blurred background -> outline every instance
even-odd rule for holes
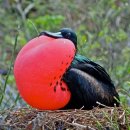
[[[27,106],[25,102],[21,99],[17,91],[15,82],[13,74],[13,63],[15,60],[15,58],[22,47],[31,39],[39,35],[40,32],[44,30],[53,31],[57,31],[64,27],[69,27],[75,30],[78,36],[78,53],[83,55],[98,63],[104,67],[110,75],[120,95],[122,104],[130,105],[130,0],[73,0],[69,1],[57,0],[0,0],[0,71],[7,70],[9,71],[11,69],[9,76],[0,75],[0,110],[15,107]],[[19,34],[16,49],[15,48],[15,39],[17,34]]]

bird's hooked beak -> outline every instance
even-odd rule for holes
[[[44,31],[42,32],[41,32],[39,36],[43,35],[48,36],[54,38],[63,38],[62,33],[61,32],[51,33],[53,32]]]

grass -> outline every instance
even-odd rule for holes
[[[1,106],[5,93],[6,88],[9,77],[13,63],[14,59],[14,56],[17,44],[18,34],[17,34],[15,38],[13,50],[10,63],[7,75],[5,79],[5,82],[3,87],[3,91],[0,98],[0,106]]]
[[[38,37],[40,33],[34,23],[29,19],[26,21],[31,24],[32,24],[33,27],[37,34]]]

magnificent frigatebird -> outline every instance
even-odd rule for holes
[[[97,106],[101,103],[102,104],[101,106],[105,105],[108,106],[115,106],[113,105],[119,106],[119,96],[112,81],[110,77],[104,68],[98,64],[83,56],[76,53],[76,54],[69,68],[65,73],[63,77],[64,82],[66,83],[71,93],[71,98],[69,102],[64,108],[65,109],[71,109],[78,108],[78,109],[83,107],[83,109],[91,109],[96,106]],[[68,39],[74,43],[76,50],[77,48],[77,37],[75,32],[71,29],[67,28],[64,28],[59,31],[60,32],[54,33],[46,31],[40,33],[42,34],[39,35],[43,35],[54,38],[63,38]]]
[[[20,51],[16,59],[14,66],[14,74],[17,86],[20,94],[27,103],[33,107],[44,110],[67,109],[78,109],[83,107],[83,109],[91,109],[99,104],[96,103],[98,102],[107,106],[115,106],[113,105],[119,106],[118,102],[119,98],[118,93],[117,93],[110,77],[105,70],[105,69],[96,63],[77,53],[77,38],[76,34],[73,30],[66,28],[62,28],[59,32],[55,33],[44,31],[37,37],[29,41]]]

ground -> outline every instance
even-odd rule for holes
[[[48,130],[100,130],[98,129],[105,130],[129,130],[130,122],[130,114],[129,110],[121,107],[115,108],[117,107],[112,108],[109,107],[105,108],[95,108],[92,110],[76,110],[78,109],[72,110],[64,110],[46,111],[42,111],[30,108],[22,108],[14,110],[7,110],[1,113],[0,122],[0,130]]]

